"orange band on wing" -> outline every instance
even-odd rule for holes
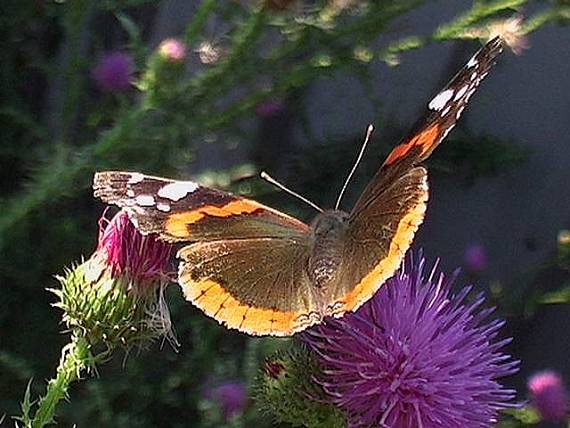
[[[302,312],[281,311],[250,306],[242,303],[237,300],[226,291],[221,284],[211,279],[207,279],[183,283],[183,278],[179,278],[186,298],[208,315],[230,328],[235,328],[246,333],[256,335],[264,335],[287,336],[303,329],[316,321],[312,318],[304,317]]]
[[[438,140],[440,132],[440,126],[437,124],[434,125],[426,129],[414,137],[408,142],[395,147],[384,162],[385,165],[389,165],[398,159],[403,157],[415,146],[422,146],[422,155],[431,150]]]
[[[166,220],[165,227],[165,232],[173,236],[183,238],[188,236],[188,225],[195,223],[207,216],[224,217],[246,213],[252,213],[257,210],[265,208],[262,204],[246,199],[238,199],[220,207],[205,205],[197,209],[186,212],[175,213],[170,215]]]
[[[338,308],[333,315],[340,316],[347,311],[354,311],[364,303],[370,299],[382,284],[394,274],[399,267],[404,256],[411,243],[416,232],[423,220],[426,208],[427,191],[425,197],[418,202],[402,219],[399,223],[393,239],[391,242],[388,255],[379,262],[372,271],[363,278],[349,294],[343,297],[341,301],[342,305],[332,304]]]

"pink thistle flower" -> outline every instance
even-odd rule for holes
[[[133,59],[131,55],[125,52],[115,51],[102,56],[93,69],[91,74],[98,88],[105,92],[123,91],[130,87],[133,73],[135,68]]]
[[[464,264],[467,270],[474,273],[482,272],[486,270],[488,266],[488,260],[486,252],[484,246],[480,244],[472,244],[466,247],[463,258]]]
[[[187,53],[187,49],[186,44],[182,41],[176,38],[168,38],[161,42],[158,48],[159,54],[166,60],[170,62],[176,63],[184,61],[186,57]]]
[[[56,305],[64,311],[64,320],[70,328],[76,329],[88,337],[91,343],[104,343],[111,348],[117,346],[129,347],[144,344],[159,337],[165,337],[173,346],[177,345],[172,329],[168,307],[163,293],[171,278],[170,263],[171,245],[159,240],[155,234],[143,235],[134,227],[125,211],[119,211],[110,221],[103,215],[99,222],[100,227],[97,248],[90,258],[72,269],[68,270],[65,275],[58,278],[61,284],[61,289],[52,290],[60,298]]]
[[[172,246],[158,239],[156,235],[143,235],[133,225],[125,211],[120,211],[109,221],[104,215],[99,222],[100,228],[97,248],[95,254],[102,258],[112,277],[126,276],[137,289],[143,291],[149,284],[168,276]]]
[[[479,428],[492,427],[497,422],[499,409],[515,406],[512,402],[516,391],[503,388],[497,379],[516,373],[519,364],[501,351],[510,339],[499,339],[499,330],[505,323],[500,320],[487,320],[493,309],[480,309],[485,300],[481,294],[472,301],[465,301],[471,287],[464,288],[456,295],[451,295],[451,288],[456,275],[446,278],[434,267],[428,274],[424,273],[424,259],[420,257],[415,263],[409,258],[406,266],[383,286],[374,297],[354,313],[350,313],[339,319],[330,319],[305,334],[305,339],[322,369],[322,373],[315,375],[315,381],[323,387],[327,400],[345,412],[351,427],[372,426],[398,428],[414,427]]]
[[[531,401],[533,405],[539,412],[545,421],[555,422],[564,420],[568,412],[569,397],[562,378],[559,373],[549,370],[536,373],[529,378],[527,386],[531,396]]]

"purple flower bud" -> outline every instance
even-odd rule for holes
[[[532,404],[539,412],[544,420],[554,422],[564,420],[568,412],[568,407],[569,397],[564,385],[563,380],[559,373],[552,371],[543,371],[535,374],[530,377],[527,384],[531,397]]]
[[[180,40],[175,38],[169,38],[162,41],[159,46],[158,51],[161,56],[167,61],[176,63],[184,61],[186,57],[187,51],[186,44]]]
[[[424,259],[420,258],[414,263],[409,259],[403,269],[381,287],[375,296],[354,313],[349,313],[338,319],[327,319],[324,324],[308,331],[305,336],[309,348],[314,352],[322,371],[315,379],[323,388],[329,401],[345,411],[350,426],[412,427],[481,428],[495,426],[500,408],[512,407],[515,391],[503,388],[497,379],[516,373],[519,365],[501,350],[511,339],[499,339],[499,331],[505,322],[487,319],[493,309],[481,309],[485,299],[480,295],[473,300],[466,300],[470,287],[463,288],[457,295],[451,295],[451,287],[455,277],[447,278],[435,268],[424,274]]]
[[[484,246],[480,244],[472,244],[466,247],[463,258],[465,267],[468,271],[475,273],[484,271],[487,269],[488,263],[487,255]]]
[[[260,103],[256,106],[255,111],[258,116],[265,117],[270,117],[275,115],[283,110],[286,104],[281,100],[277,99],[269,99]]]
[[[282,361],[277,360],[272,360],[266,361],[263,368],[264,373],[274,379],[277,379],[285,372],[286,368]]]
[[[247,394],[245,385],[240,382],[227,382],[216,387],[208,389],[205,394],[206,397],[218,403],[225,419],[230,418],[235,415],[240,413],[245,409],[247,402]]]
[[[109,221],[104,215],[100,220],[100,229],[96,254],[103,259],[112,277],[125,276],[132,281],[132,285],[141,291],[148,284],[166,277],[168,273],[172,246],[158,239],[156,235],[143,235],[134,227],[125,211],[120,211]]]
[[[100,90],[105,92],[122,91],[130,87],[132,75],[134,71],[134,61],[131,55],[124,52],[117,51],[103,55],[99,60],[93,69],[91,74],[97,86]]]

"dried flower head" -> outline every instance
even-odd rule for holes
[[[564,420],[568,412],[570,398],[566,389],[561,375],[555,371],[547,370],[535,374],[530,377],[527,384],[531,397],[531,401],[534,407],[538,410],[541,415],[543,420],[548,421],[555,422]]]
[[[134,72],[134,62],[133,58],[130,54],[123,52],[118,51],[104,54],[99,60],[93,69],[91,74],[98,88],[105,92],[122,91],[130,88],[132,76]]]
[[[420,257],[417,262],[407,261],[408,267],[403,269],[385,284],[374,297],[355,313],[346,314],[342,319],[328,319],[325,324],[306,332],[305,338],[309,347],[317,356],[323,373],[315,379],[326,391],[329,400],[346,412],[350,426],[414,427],[433,428],[437,427],[458,428],[492,427],[497,420],[497,411],[510,406],[516,392],[502,387],[497,379],[516,373],[518,364],[501,350],[511,339],[498,340],[498,333],[504,321],[487,319],[493,309],[480,309],[485,299],[480,295],[470,302],[466,301],[470,287],[463,288],[457,295],[452,295],[450,290],[456,275],[446,278],[434,267],[428,275],[424,273],[424,259]]]
[[[490,40],[497,36],[501,37],[507,46],[517,55],[521,54],[523,50],[527,49],[529,47],[529,43],[523,24],[524,16],[517,14],[509,18],[496,20],[479,27],[471,28],[465,31],[465,35],[468,37]]]
[[[159,46],[158,49],[159,54],[167,61],[176,63],[184,61],[186,57],[187,51],[186,44],[182,41],[176,38],[169,38],[162,41]]]

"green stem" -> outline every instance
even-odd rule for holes
[[[95,357],[90,353],[90,345],[84,337],[78,334],[74,334],[70,343],[63,348],[61,357],[57,372],[56,377],[48,382],[45,395],[41,397],[38,403],[38,408],[32,420],[25,420],[27,428],[41,428],[49,424],[54,423],[54,418],[57,405],[63,399],[67,398],[67,392],[71,383],[79,380],[82,372],[94,370],[96,362],[102,361],[107,356],[105,352]]]
[[[185,41],[188,46],[193,47],[193,46],[201,32],[202,28],[210,14],[215,7],[217,2],[216,0],[204,0],[200,5],[186,31],[184,38]]]

